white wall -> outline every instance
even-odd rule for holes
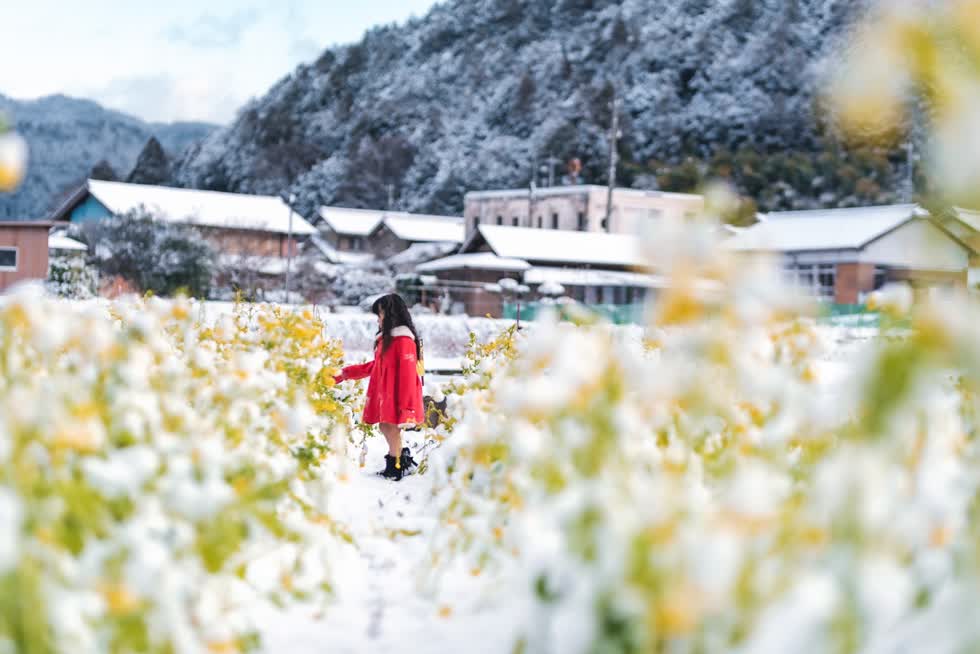
[[[882,237],[865,248],[859,257],[859,262],[925,270],[962,271],[968,267],[969,259],[967,250],[939,228],[925,221],[912,221]]]

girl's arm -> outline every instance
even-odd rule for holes
[[[344,367],[340,374],[333,379],[337,383],[348,380],[357,380],[369,377],[376,361],[372,360],[371,361],[361,364]]]

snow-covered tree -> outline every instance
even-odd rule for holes
[[[88,245],[90,261],[103,275],[121,277],[134,284],[142,291],[151,291],[158,295],[169,296],[181,291],[196,297],[206,297],[211,284],[215,254],[212,248],[192,226],[157,221],[146,210],[137,210],[121,216],[84,222],[75,233]]]
[[[84,254],[78,253],[68,253],[64,254],[52,254],[49,260],[49,269],[46,287],[53,295],[71,299],[88,299],[94,297],[98,294],[98,284],[99,278],[97,269],[86,261]]]

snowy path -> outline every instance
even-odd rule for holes
[[[428,533],[436,526],[435,509],[429,501],[431,480],[425,475],[414,475],[397,484],[374,476],[373,470],[380,468],[384,450],[383,440],[378,437],[372,440],[368,465],[337,490],[336,505],[343,508],[358,545],[333,565],[337,599],[318,616],[314,607],[275,611],[262,618],[264,654],[357,653],[383,651],[402,651],[438,654],[476,653],[511,654],[518,608],[510,598],[488,592],[488,579],[463,574],[441,579],[437,593],[424,591],[424,579],[418,571],[430,569]]]

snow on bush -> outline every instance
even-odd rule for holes
[[[0,554],[0,640],[4,649],[17,652],[200,651],[244,651],[256,644],[247,611],[256,598],[324,598],[329,588],[331,555],[349,536],[327,513],[330,484],[344,474],[346,457],[332,456],[332,449],[344,446],[353,414],[334,397],[333,382],[341,352],[310,313],[284,313],[268,307],[245,308],[208,326],[199,325],[187,300],[72,304],[24,292],[5,298],[0,308]]]
[[[96,296],[98,292],[98,271],[86,263],[84,256],[77,254],[51,255],[49,262],[48,280],[45,287],[51,294],[68,299],[90,299]]]

